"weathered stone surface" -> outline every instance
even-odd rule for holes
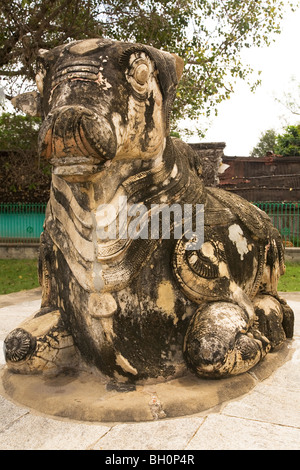
[[[265,214],[242,198],[213,187],[204,187],[199,161],[190,146],[169,137],[169,115],[184,62],[175,56],[145,45],[114,42],[104,38],[71,43],[40,54],[37,79],[43,119],[40,135],[40,153],[53,165],[52,186],[40,247],[40,281],[43,288],[42,305],[37,315],[21,327],[35,338],[36,349],[30,348],[25,356],[7,354],[8,369],[21,373],[57,373],[64,369],[90,370],[113,390],[149,383],[181,379],[189,369],[204,378],[218,378],[241,374],[259,363],[269,351],[282,345],[286,338],[293,336],[293,312],[277,294],[277,280],[284,271],[283,250],[279,234]],[[156,401],[148,412],[161,414],[160,404]],[[17,331],[9,337],[11,349]]]
[[[191,143],[189,144],[194,151],[195,156],[193,160],[196,169],[199,173],[203,179],[205,186],[211,186],[215,187],[219,185],[219,179],[221,174],[227,169],[228,165],[223,163],[225,143],[221,142],[204,142],[200,143]]]

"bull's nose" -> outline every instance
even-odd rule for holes
[[[92,113],[79,106],[77,107],[65,107],[54,114],[52,130],[52,153],[55,158],[72,156],[73,157],[79,157],[84,156],[97,157],[97,152],[90,146],[83,129],[84,116],[90,116]]]
[[[85,107],[79,105],[77,106],[65,106],[56,109],[51,113],[47,117],[43,124],[40,135],[40,150],[43,156],[56,166],[80,164],[101,162],[114,157],[116,149],[116,140],[114,132],[106,118]]]

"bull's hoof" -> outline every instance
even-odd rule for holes
[[[27,359],[31,355],[35,349],[36,343],[35,337],[25,330],[21,328],[18,328],[9,333],[4,342],[4,352],[6,361],[17,362]]]
[[[246,313],[240,306],[227,302],[215,302],[202,307],[196,313],[188,329],[185,340],[184,349],[184,353],[187,364],[198,376],[209,378],[219,378],[243,373],[250,369],[260,361],[269,351],[271,346],[268,339],[263,336],[260,332],[253,329]]]

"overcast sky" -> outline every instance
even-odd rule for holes
[[[261,70],[262,85],[260,85],[255,93],[251,92],[249,86],[245,83],[239,83],[231,99],[219,105],[217,117],[213,119],[212,123],[203,141],[208,142],[226,142],[225,155],[232,156],[248,156],[253,148],[258,142],[262,132],[272,128],[281,132],[283,126],[289,124],[295,124],[300,121],[300,117],[287,112],[283,106],[276,102],[275,96],[281,97],[290,85],[291,77],[295,77],[296,81],[300,83],[300,62],[299,58],[300,40],[300,8],[294,13],[288,13],[282,23],[282,34],[277,35],[276,42],[267,48],[254,48],[246,50],[243,54],[243,59],[255,70]],[[191,141],[198,141],[194,137]],[[290,119],[287,124],[286,118]]]

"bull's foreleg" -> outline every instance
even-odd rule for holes
[[[62,369],[74,367],[78,362],[78,356],[75,349],[72,336],[65,329],[61,319],[60,312],[57,306],[57,296],[56,281],[51,268],[54,262],[52,241],[45,231],[41,237],[39,264],[39,280],[42,287],[42,300],[40,310],[24,322],[7,336],[4,342],[4,348],[7,364],[9,369],[19,373],[30,374],[41,374],[57,373]]]
[[[4,346],[5,356],[8,368],[15,372],[26,374],[57,374],[60,370],[71,369],[78,364],[78,354],[74,345],[72,336],[65,330],[62,324],[60,316],[60,312],[57,310],[42,315],[38,317],[33,316],[24,322],[7,336],[4,342]]]
[[[271,348],[269,341],[252,325],[248,315],[245,310],[235,304],[228,302],[213,302],[200,307],[193,318],[186,334],[184,348],[184,353],[188,366],[200,376],[211,378],[219,378],[232,375],[236,375],[245,372],[250,369],[262,359]]]

